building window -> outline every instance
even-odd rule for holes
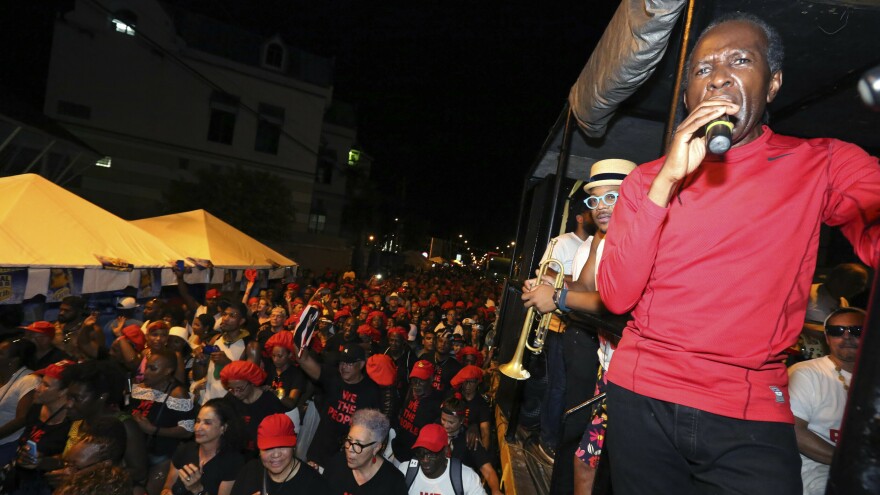
[[[210,141],[225,144],[232,144],[239,102],[239,97],[216,91],[211,95],[210,106],[210,119],[207,139]]]
[[[254,150],[266,153],[277,154],[281,133],[281,129],[284,123],[284,109],[276,106],[260,103],[258,111],[259,115]]]
[[[316,233],[320,233],[325,230],[326,220],[326,212],[322,199],[318,199],[313,202],[311,211],[309,215],[309,227],[308,225],[309,232]]]
[[[137,16],[132,12],[128,10],[120,10],[115,13],[111,19],[111,23],[112,23],[116,32],[127,35],[132,36],[136,35],[135,28],[137,21]]]
[[[91,116],[91,108],[88,106],[70,102],[69,101],[59,100],[57,103],[57,113],[61,115],[87,120],[89,120]]]
[[[280,43],[274,42],[268,44],[265,51],[265,65],[279,69],[283,68],[284,54],[284,50]]]
[[[325,184],[332,184],[333,171],[336,161],[336,152],[329,148],[322,145],[319,151],[318,162],[316,172],[316,183]]]

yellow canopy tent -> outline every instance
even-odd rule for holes
[[[215,267],[233,269],[275,269],[297,266],[295,262],[247,235],[206,211],[201,209],[187,212],[143,219],[131,223],[159,238],[194,261],[207,260]]]
[[[27,269],[27,289],[23,297],[45,294],[51,269],[84,269],[82,292],[86,293],[140,286],[140,268],[170,268],[182,255],[160,240],[107,211],[83,199],[38,175],[23,174],[0,178],[0,267],[8,269]]]

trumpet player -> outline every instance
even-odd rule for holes
[[[597,229],[595,234],[586,238],[575,254],[572,264],[573,277],[565,288],[558,290],[537,280],[528,280],[522,297],[527,307],[536,307],[542,314],[560,309],[566,312],[570,310],[599,313],[605,310],[595,286],[596,274],[606,235],[622,181],[636,166],[632,161],[618,159],[596,161],[591,168],[589,182],[583,187],[588,196],[583,202]],[[564,355],[565,383],[573,385],[566,388],[564,405],[568,408],[577,405],[593,395],[604,392],[604,371],[607,367],[613,350],[612,338],[598,335],[596,330],[570,316],[564,337]],[[604,438],[605,417],[594,423],[589,416],[577,415],[568,418],[564,426],[558,458],[564,461],[555,465],[551,488],[572,486],[571,468],[573,468],[575,493],[590,493]],[[554,362],[548,353],[548,368],[552,369]],[[562,413],[561,407],[554,412],[561,421]],[[600,416],[605,409],[603,403],[599,409]],[[550,384],[555,381],[551,375]],[[588,426],[596,431],[587,430]]]

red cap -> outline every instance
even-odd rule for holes
[[[19,327],[25,330],[40,334],[49,336],[50,337],[54,337],[56,330],[54,324],[47,321],[36,321],[25,327]]]
[[[221,294],[219,290],[215,289],[209,289],[206,293],[205,297],[206,301],[208,299],[213,299],[220,298]]]
[[[249,306],[255,304],[259,302],[259,299],[256,297],[253,297],[249,298],[247,303]]]
[[[409,377],[412,378],[418,378],[424,380],[430,380],[434,373],[434,365],[430,361],[424,360],[420,360],[415,363]]]
[[[433,452],[441,452],[448,444],[448,435],[444,427],[438,424],[428,424],[421,428],[417,439],[412,448],[413,450],[420,447]]]
[[[458,301],[455,303],[455,307],[459,308],[463,308],[465,307],[465,303],[462,301]]]
[[[267,450],[282,447],[295,447],[297,443],[297,439],[293,422],[286,414],[279,413],[267,416],[261,422],[258,428],[257,437],[257,445],[260,450]]]
[[[130,325],[123,328],[122,332],[123,336],[129,340],[137,351],[141,351],[145,348],[146,342],[145,336],[139,325]]]
[[[391,386],[395,384],[397,373],[397,367],[393,360],[390,356],[383,354],[374,354],[367,359],[366,369],[369,377],[377,384],[381,386]]]
[[[228,383],[229,381],[240,380],[248,381],[255,386],[261,385],[266,380],[266,373],[260,367],[249,361],[238,360],[230,363],[223,368],[220,373],[220,378],[223,383]]]
[[[56,379],[60,379],[63,370],[69,365],[76,364],[74,361],[65,359],[52,364],[42,369],[35,371],[34,374],[41,375]]]
[[[452,309],[454,308],[454,304],[450,301],[447,301],[441,305],[441,309],[445,311],[446,310]]]
[[[299,285],[295,283],[291,283],[287,284],[287,289],[290,290],[296,291],[299,289]]]

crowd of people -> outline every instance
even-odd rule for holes
[[[500,493],[497,468],[489,453],[492,416],[486,394],[485,368],[491,360],[498,284],[468,270],[447,268],[392,277],[358,280],[351,271],[313,276],[308,271],[295,280],[271,281],[259,289],[249,273],[246,289],[232,295],[210,287],[200,302],[179,272],[177,288],[167,287],[165,296],[141,302],[124,296],[116,304],[117,317],[101,325],[80,296],[64,298],[55,321],[32,321],[0,342],[0,438],[1,493],[27,494],[76,493],[175,495],[192,494],[217,495],[267,493],[401,494],[427,492],[449,485],[452,494]]]

